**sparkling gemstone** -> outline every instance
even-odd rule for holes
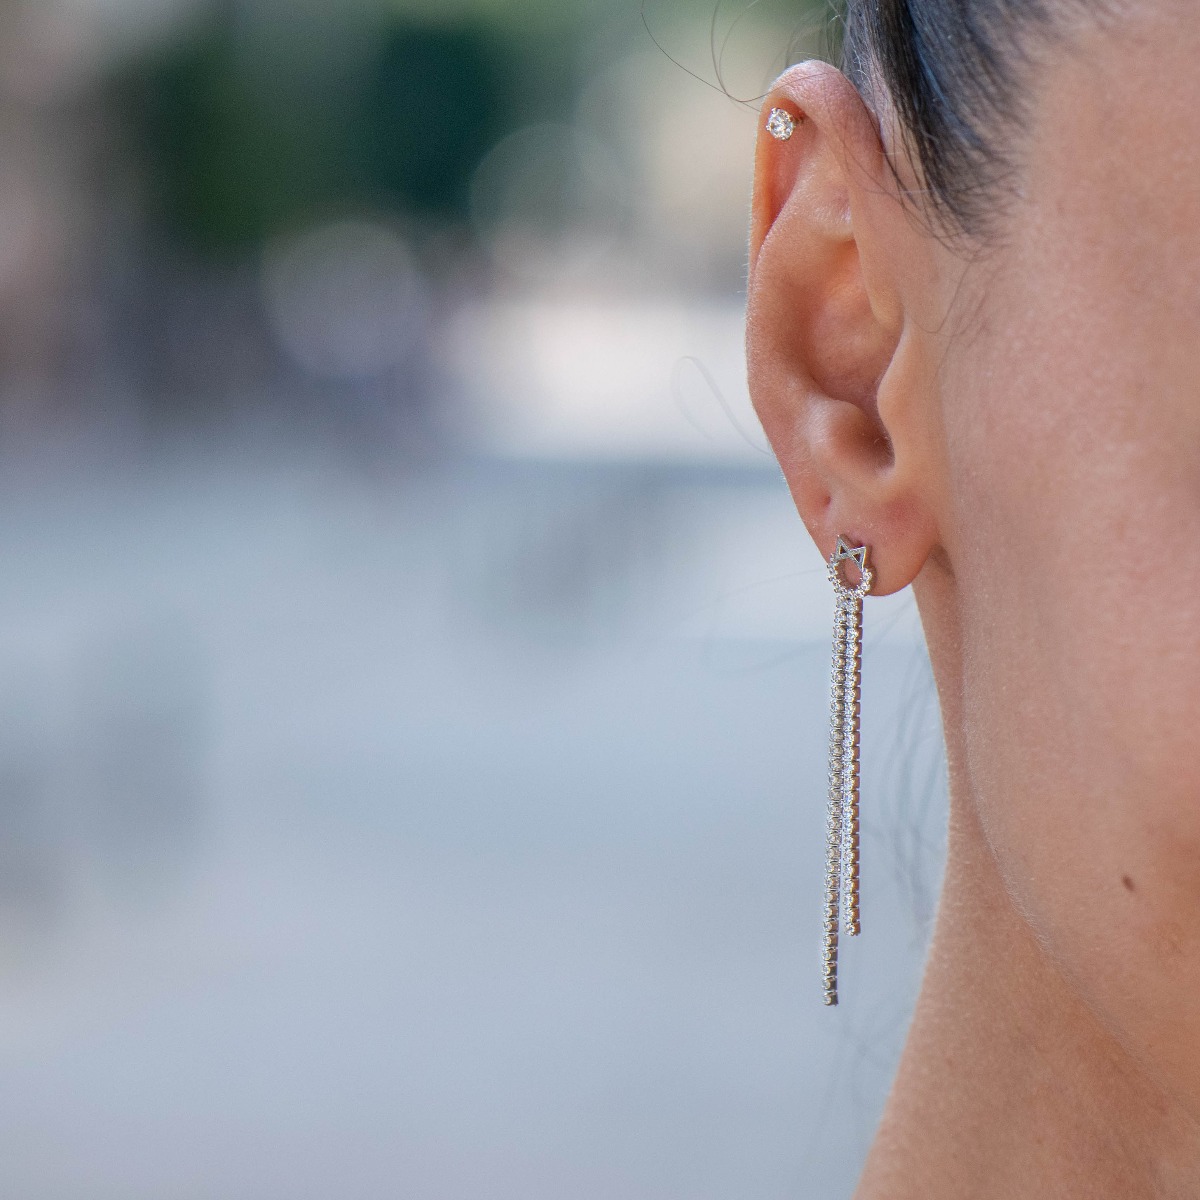
[[[777,140],[786,141],[793,135],[796,123],[795,118],[785,110],[777,108],[772,108],[766,126],[767,131]]]

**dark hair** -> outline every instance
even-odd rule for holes
[[[973,236],[986,235],[1017,172],[1014,141],[1027,116],[1025,81],[1036,54],[1065,29],[1066,14],[1097,12],[1107,0],[842,0],[843,68],[868,101],[879,101],[881,90],[891,102],[923,182],[930,208],[946,227]]]

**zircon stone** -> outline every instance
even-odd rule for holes
[[[790,139],[794,132],[796,124],[795,118],[788,111],[778,108],[772,108],[766,126],[767,131],[777,140],[784,141]]]

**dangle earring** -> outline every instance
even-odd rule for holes
[[[824,1004],[838,1004],[837,968],[840,927],[853,937],[860,932],[859,889],[859,725],[861,698],[862,599],[871,591],[873,573],[867,564],[868,547],[853,547],[841,535],[826,566],[836,597],[831,688],[829,763],[828,827],[823,954]],[[858,585],[850,586],[842,575],[842,563],[855,563],[860,577]]]

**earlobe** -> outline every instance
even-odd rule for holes
[[[910,583],[937,540],[922,464],[931,426],[923,407],[920,355],[911,353],[904,299],[906,275],[919,233],[903,207],[871,113],[845,78],[826,64],[803,64],[784,75],[766,101],[757,150],[749,286],[748,355],[752,398],[804,520],[826,558],[840,533],[872,546],[879,593],[896,591]],[[803,117],[785,140],[765,128],[772,108]]]

